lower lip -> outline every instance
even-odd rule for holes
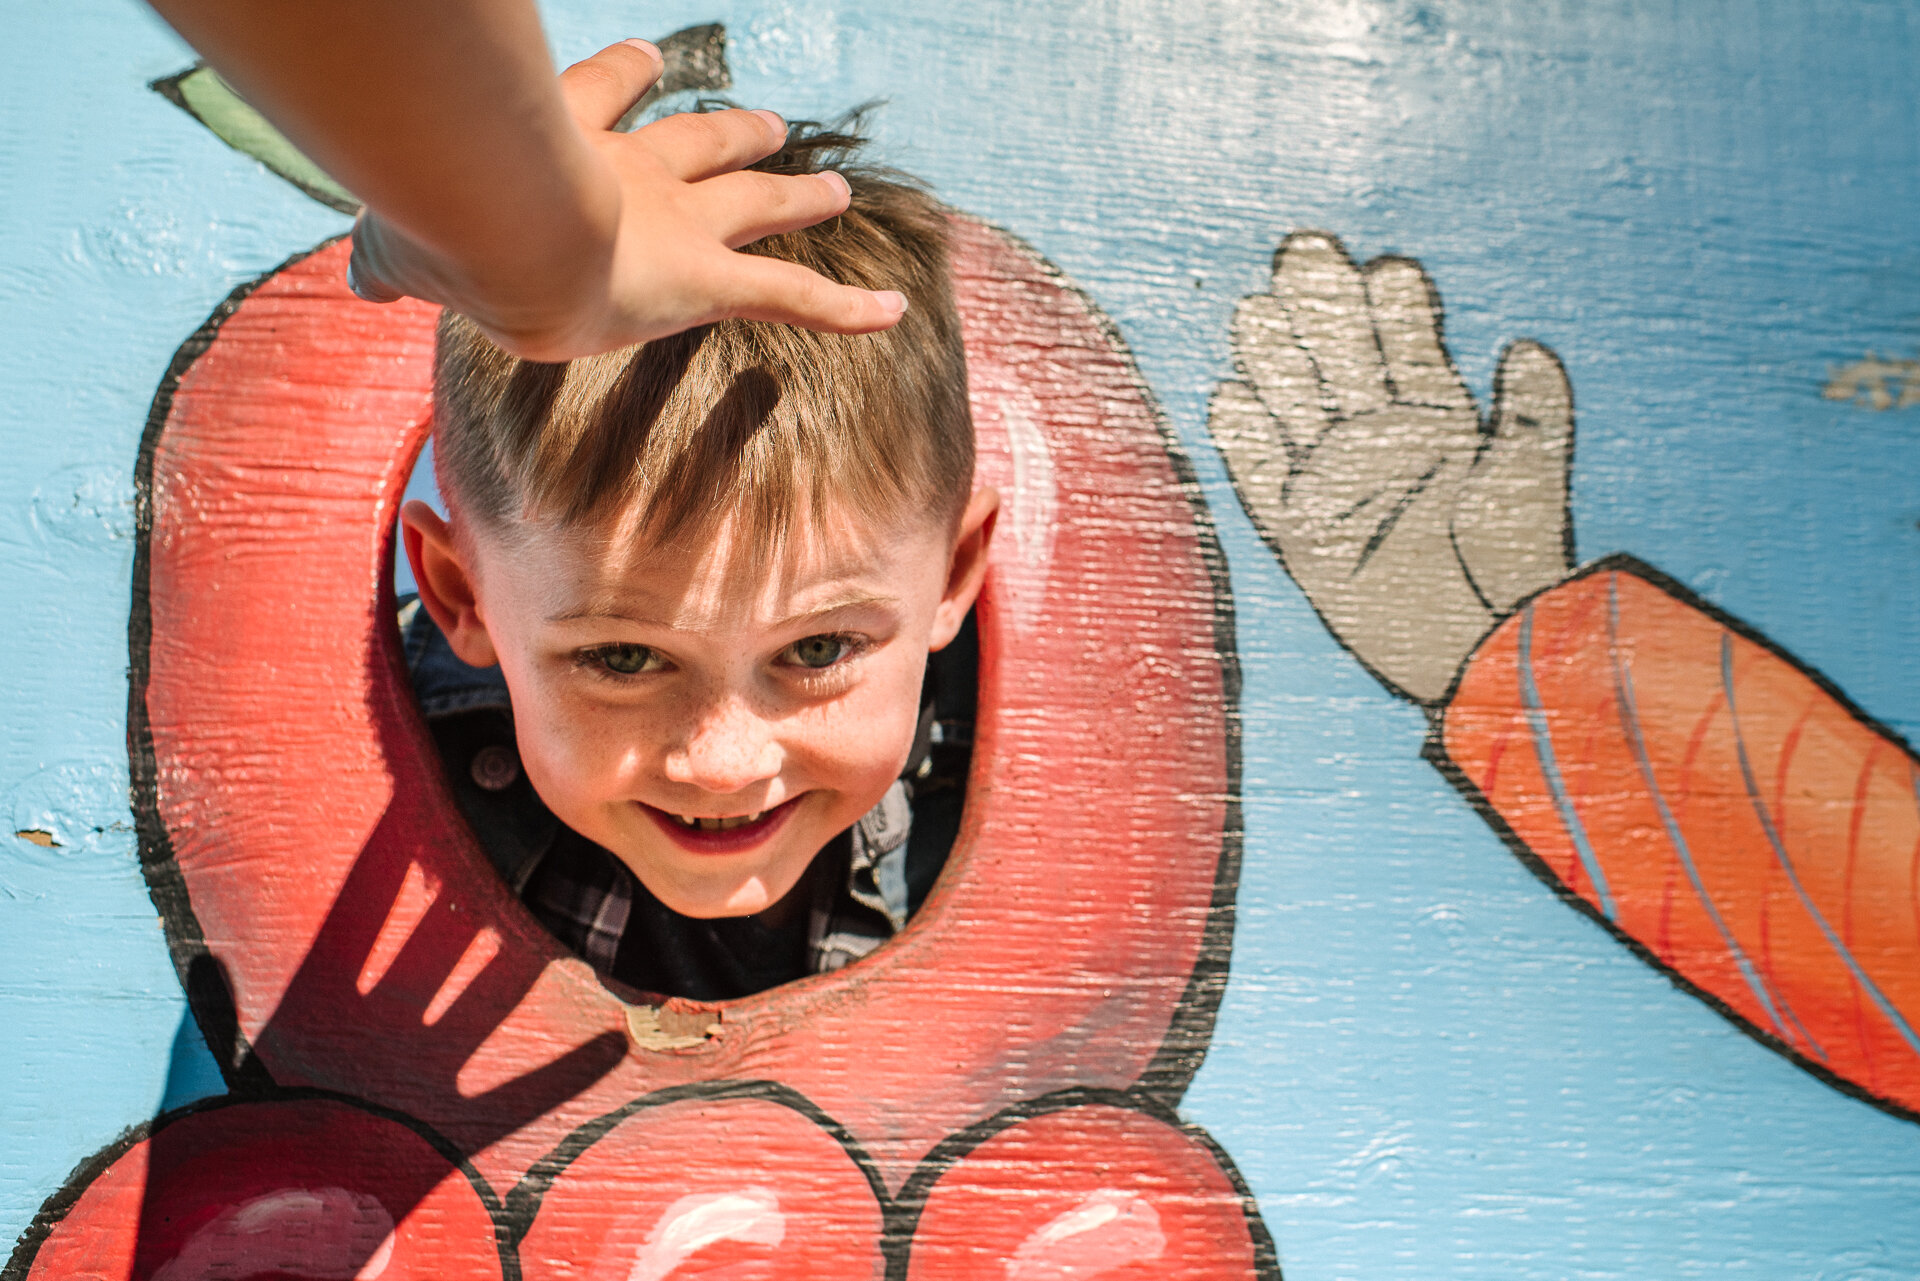
[[[754,822],[726,830],[711,831],[686,827],[666,812],[644,803],[639,805],[677,845],[688,852],[703,855],[721,855],[741,852],[758,846],[771,838],[785,823],[801,798],[797,796],[766,812]]]

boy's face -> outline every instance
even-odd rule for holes
[[[923,514],[876,528],[850,517],[798,523],[779,559],[757,554],[729,524],[704,546],[656,548],[614,526],[561,530],[525,524],[507,539],[476,527],[457,546],[449,526],[422,503],[403,512],[406,545],[423,601],[462,660],[479,667],[499,663],[511,692],[521,761],[534,787],[562,822],[615,853],[656,897],[678,913],[703,918],[756,914],[783,900],[824,845],[876,804],[905,763],[917,724],[926,655],[953,639],[978,593],[999,498],[983,489],[969,503],[956,530]]]

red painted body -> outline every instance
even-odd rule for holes
[[[768,1098],[693,1098],[638,1109],[568,1163],[545,1193],[519,1254],[525,1281],[628,1281],[632,1278],[754,1277],[796,1281],[866,1281],[882,1273],[883,1211],[865,1172],[827,1130],[790,1107]]]
[[[631,1170],[599,1142],[667,1155],[700,1139],[648,1143],[655,1126],[687,1123],[688,1103],[608,1127],[620,1110],[714,1089],[793,1101],[725,1104],[726,1115],[786,1118],[744,1144],[776,1183],[784,1160],[814,1172],[781,1185],[818,1201],[857,1170],[872,1184],[862,1214],[887,1214],[917,1169],[922,1190],[1004,1111],[1068,1089],[1112,1094],[1120,1111],[1172,1103],[1203,1053],[1225,960],[1237,850],[1231,642],[1208,529],[1136,371],[1097,313],[1028,251],[985,227],[957,220],[956,282],[970,365],[982,480],[1007,499],[979,617],[982,650],[974,764],[963,828],[936,892],[902,936],[853,966],[714,1009],[719,1031],[692,1049],[653,1050],[628,1040],[630,1008],[534,922],[491,871],[453,805],[400,664],[390,588],[389,532],[410,465],[427,431],[434,311],[411,301],[377,309],[354,301],[341,283],[344,243],[290,264],[236,304],[155,414],[147,575],[152,624],[142,710],[151,740],[156,891],[182,964],[206,950],[225,965],[241,1036],[276,1087],[331,1090],[414,1118],[466,1156],[532,1246],[592,1227],[590,1208],[550,1221],[541,1204],[614,1205],[592,1170]],[[1167,1174],[1176,1193],[1194,1159],[1227,1194],[1243,1244],[1251,1239],[1235,1177],[1175,1124],[1140,1116],[1181,1157]],[[1043,1147],[1026,1152],[1023,1180],[1084,1182],[1103,1166],[1075,1139],[1051,1169]],[[872,1228],[864,1228],[849,1269],[872,1268]],[[1234,1246],[1224,1267],[1244,1274],[1254,1255]]]
[[[384,1281],[499,1281],[503,1272],[490,1211],[466,1176],[417,1133],[394,1121],[336,1101],[306,1099],[221,1106],[180,1118],[133,1146],[87,1186],[26,1275],[36,1281],[200,1281],[212,1277],[244,1281],[316,1281],[378,1276]]]
[[[1090,1102],[1023,1119],[990,1137],[944,1173],[932,1188],[916,1223],[907,1281],[1066,1281],[1083,1278],[1105,1281],[1225,1281],[1254,1275],[1256,1250],[1235,1186],[1202,1143],[1163,1121],[1132,1109]]]

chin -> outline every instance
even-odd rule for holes
[[[685,870],[674,866],[675,860],[637,859],[626,852],[615,852],[654,897],[669,909],[683,916],[702,919],[749,916],[761,912],[780,900],[804,874],[809,858],[790,878],[780,876],[763,865],[728,876],[705,868],[706,875],[675,875]]]
[[[689,895],[670,891],[664,893],[649,884],[648,889],[668,908],[681,915],[697,919],[714,919],[749,916],[765,910],[779,900],[780,895],[770,896],[763,889],[753,885],[741,885],[713,892]]]

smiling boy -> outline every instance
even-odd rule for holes
[[[829,223],[764,239],[750,250],[909,300],[902,324],[883,333],[838,337],[740,319],[569,365],[512,359],[456,315],[443,320],[436,366],[436,467],[448,518],[417,502],[403,510],[404,540],[421,596],[404,621],[416,690],[481,843],[536,916],[611,979],[647,993],[723,1000],[847,963],[901,929],[938,869],[943,841],[912,841],[917,794],[948,790],[947,838],[958,815],[953,753],[937,771],[929,754],[943,684],[950,712],[970,671],[929,680],[929,657],[960,635],[981,584],[999,498],[973,486],[973,442],[959,329],[947,274],[944,214],[922,189],[874,171],[850,170],[851,208]],[[788,175],[841,167],[859,139],[801,130],[760,169]]]

